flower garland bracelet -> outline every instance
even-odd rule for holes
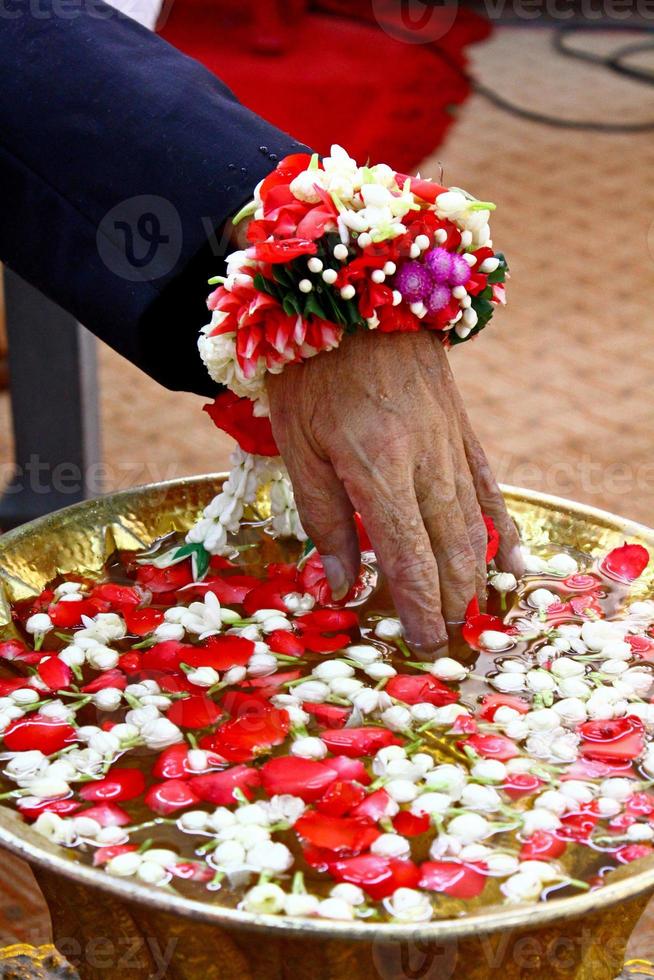
[[[340,146],[333,146],[329,157],[297,153],[286,158],[257,186],[253,199],[233,220],[251,219],[246,233],[250,245],[227,258],[227,276],[211,280],[217,287],[207,301],[212,314],[199,339],[199,352],[212,379],[228,389],[206,408],[217,425],[235,437],[240,446],[230,478],[186,540],[200,567],[207,567],[210,554],[229,554],[229,538],[262,484],[273,478],[272,509],[274,533],[305,538],[295,507],[292,488],[271,433],[265,383],[266,373],[280,373],[286,366],[338,347],[345,335],[364,328],[384,333],[432,330],[447,348],[477,335],[489,321],[497,304],[503,304],[507,265],[503,255],[494,252],[488,223],[494,204],[478,201],[461,189],[448,189],[426,179],[399,174],[387,165],[359,166]],[[161,560],[182,560],[190,551],[179,550]]]

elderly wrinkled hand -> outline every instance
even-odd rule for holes
[[[386,577],[409,643],[423,652],[433,652],[447,642],[446,623],[461,622],[471,597],[485,598],[487,534],[481,512],[492,518],[500,534],[499,567],[518,575],[523,571],[518,536],[484,453],[473,432],[439,338],[425,331],[390,335],[352,334],[337,348],[267,378],[274,435],[292,478],[302,524],[318,548],[335,598],[342,598],[359,575],[360,555],[353,514],[359,512]]]

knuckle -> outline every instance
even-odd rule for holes
[[[462,580],[468,580],[475,577],[477,568],[477,559],[473,550],[468,547],[460,547],[446,553],[445,558],[445,562],[449,572],[454,574],[458,578]]]
[[[428,590],[434,588],[436,580],[436,569],[433,557],[414,553],[400,553],[392,556],[385,561],[385,571],[388,577],[401,587],[408,590]]]

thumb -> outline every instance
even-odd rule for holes
[[[330,463],[317,456],[310,448],[306,447],[301,462],[296,459],[293,464],[287,464],[293,485],[296,502],[303,528],[312,540],[321,556],[325,572],[335,600],[343,599],[357,578],[360,566],[360,552],[354,519],[354,510],[343,485]]]

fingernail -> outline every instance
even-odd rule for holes
[[[509,554],[509,561],[511,565],[511,569],[518,578],[524,574],[524,560],[520,546],[515,545],[511,550]]]
[[[405,640],[411,649],[412,649],[419,659],[428,660],[433,660],[439,652],[447,649],[448,645],[448,640],[447,635],[445,638],[435,637],[432,643],[415,642],[408,635]]]
[[[349,590],[350,585],[344,567],[339,558],[327,555],[322,557],[322,561],[325,573],[332,592],[333,599],[338,601],[343,598]]]

